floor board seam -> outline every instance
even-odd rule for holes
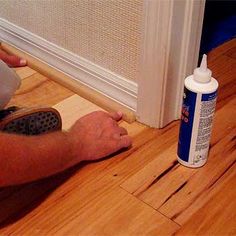
[[[178,227],[182,227],[182,225],[181,225],[170,218],[161,212],[157,209],[156,209],[146,202],[140,199],[131,193],[129,192],[121,186],[119,184],[119,187],[127,193],[135,198],[139,201],[143,203],[150,208],[154,210],[160,214],[164,217],[176,224]]]

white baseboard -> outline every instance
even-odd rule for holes
[[[39,59],[68,75],[83,84],[99,92],[134,111],[136,111],[137,105],[137,97],[138,85],[134,82],[124,78],[77,55],[46,40],[4,19],[0,18],[0,40],[9,43]]]

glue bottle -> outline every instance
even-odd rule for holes
[[[189,167],[195,168],[203,166],[207,162],[210,139],[212,127],[213,117],[215,110],[217,94],[218,83],[212,76],[212,72],[207,67],[207,57],[204,53],[201,63],[200,67],[195,69],[193,75],[188,76],[185,80],[184,85],[184,92],[182,109],[181,114],[181,121],[180,128],[177,155],[178,153],[178,161],[183,165]]]

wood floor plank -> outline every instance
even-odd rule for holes
[[[166,205],[161,208],[162,213],[167,215],[175,219],[179,224],[183,224],[187,220],[189,215],[193,214],[196,208],[200,207],[199,200],[195,203],[190,203],[197,198],[203,200],[205,195],[202,195],[207,188],[226,170],[236,159],[235,148],[235,138],[236,119],[235,121],[236,113],[236,96],[235,99],[230,102],[216,113],[214,125],[213,130],[212,140],[212,145],[209,156],[209,160],[207,164],[203,168],[199,169],[198,173],[194,175],[189,183],[179,192],[172,197],[172,204],[166,203]],[[193,183],[191,190],[188,186],[191,182],[195,182],[195,187]],[[170,209],[172,205],[173,209],[171,211]],[[200,185],[198,180],[202,179],[200,180]],[[186,194],[184,197],[184,193]]]
[[[13,68],[20,77],[22,79],[24,79],[37,73],[36,71],[27,66],[23,67],[21,67]]]
[[[221,45],[216,48],[209,53],[209,58],[210,60],[214,60],[220,57],[228,51],[235,47],[236,47],[236,39],[231,39],[233,40],[228,41]]]
[[[111,176],[115,175],[119,184],[123,182],[139,171],[151,161],[156,158],[156,156],[163,152],[163,150],[168,149],[175,141],[178,130],[178,123],[173,123],[169,126],[172,127],[165,130],[161,130],[147,129],[143,131],[135,137],[133,141],[133,148],[129,150],[123,155],[115,162],[110,167],[109,173]]]
[[[210,156],[208,163],[195,174],[192,177],[182,188],[170,197],[170,199],[158,209],[159,211],[179,224],[182,225],[188,220],[189,215],[193,214],[196,208],[200,207],[199,203],[199,199],[204,198],[205,196],[204,192],[222,176],[226,170],[232,166],[236,159],[235,142],[233,140],[235,137],[236,128],[230,134],[221,140],[221,144],[216,144],[211,150]],[[196,199],[198,202],[196,203]],[[194,204],[196,204],[193,208]]]
[[[62,119],[62,127],[64,130],[68,130],[75,122],[75,121],[91,112],[100,110],[103,111],[100,107],[77,95],[72,95],[72,96],[58,103],[54,106],[53,107],[59,111],[61,115]]]
[[[202,207],[194,214],[190,218],[176,234],[177,235],[236,235],[236,200],[236,193],[235,189],[236,183],[236,162],[225,174],[225,176],[220,179],[220,183],[216,186],[211,186],[213,194],[207,192],[208,197],[207,198],[208,200],[205,204],[201,203]]]
[[[145,165],[142,169],[126,180],[126,181],[120,185],[126,190],[161,212],[168,217],[174,219],[177,223],[182,224],[187,220],[190,215],[200,207],[199,200],[197,206],[194,202],[197,198],[202,199],[202,195],[209,185],[210,185],[236,160],[236,155],[233,150],[235,143],[234,139],[236,126],[236,97],[216,113],[212,138],[212,147],[210,151],[209,160],[205,167],[198,169],[192,169],[181,166],[176,160],[177,138],[173,145],[155,156],[153,151],[154,160]],[[221,155],[228,157],[222,161],[222,159]],[[199,182],[199,179],[204,179]],[[224,116],[228,113],[227,117]]]
[[[179,226],[142,202],[137,200],[133,196],[118,188],[107,194],[105,194],[79,211],[79,217],[75,217],[60,229],[61,230],[52,232],[56,234],[59,232],[63,235],[68,235],[73,233],[81,235],[121,235],[119,236],[128,235],[172,235],[179,227]],[[80,227],[75,228],[79,223]]]
[[[142,199],[142,196],[151,191],[152,192],[147,194],[153,199],[153,204],[151,204],[153,208],[157,208],[156,205],[159,206],[158,202],[163,198],[163,195],[167,195],[169,197],[167,186],[164,187],[163,185],[158,189],[155,184],[158,180],[158,185],[161,186],[161,179],[165,179],[167,175],[168,176],[172,175],[178,169],[179,171],[179,165],[176,159],[176,153],[177,143],[174,143],[171,147],[166,150],[159,155],[157,155],[155,159],[147,164],[144,168],[139,171],[124,182],[121,185],[122,188],[136,196],[137,196],[143,200],[147,200],[146,198]],[[184,168],[181,174],[182,178],[171,179],[172,185],[179,183],[179,185],[188,180],[190,176],[194,173],[195,170]],[[152,202],[149,198],[149,201],[145,201],[148,203]],[[177,184],[176,188],[180,187]],[[155,193],[156,190],[159,193]],[[184,171],[186,172],[184,175]],[[166,182],[166,180],[163,181]]]
[[[56,104],[62,100],[74,94],[73,92],[59,85],[51,80],[50,80],[44,76],[38,73],[36,73],[22,80],[22,83],[20,88],[16,93],[14,97],[13,97],[8,105],[9,106],[13,106],[11,105],[23,107],[42,106],[52,106]]]
[[[77,191],[77,195],[73,194],[73,198],[71,197],[65,201],[58,203],[53,211],[46,211],[40,214],[33,215],[27,220],[19,220],[22,222],[17,227],[13,226],[2,232],[6,235],[12,234],[15,235],[41,235],[45,234],[50,235],[119,235],[171,235],[180,228],[179,226],[156,211],[118,187],[109,190],[105,195],[101,190],[99,194],[96,194],[94,199],[90,202],[85,207],[78,209],[82,200],[83,193]]]
[[[236,59],[236,44],[235,46],[231,48],[223,54],[227,55],[229,57],[234,58],[232,59]]]
[[[123,183],[120,186],[154,208],[157,209],[165,203],[172,195],[178,191],[188,182],[191,177],[197,170],[186,168],[177,163],[176,156],[176,152],[177,142],[173,145],[164,152],[157,156],[154,160],[149,163],[141,170],[134,175]]]

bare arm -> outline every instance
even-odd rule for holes
[[[31,137],[1,133],[0,134],[0,170],[1,168],[0,177],[0,186],[13,185],[22,183],[45,177],[50,175],[61,171],[75,164],[75,159],[71,151],[71,145],[68,138],[66,133],[61,132],[52,133],[52,134],[37,136],[39,137]]]
[[[64,170],[78,163],[83,160],[95,160],[107,156],[112,153],[117,151],[123,147],[127,147],[131,145],[131,140],[126,130],[118,126],[117,122],[122,116],[118,113],[109,114],[104,112],[94,112],[78,120],[70,130],[69,132],[59,132],[38,136],[24,136],[0,133],[0,187],[3,186],[19,184],[46,177]]]

